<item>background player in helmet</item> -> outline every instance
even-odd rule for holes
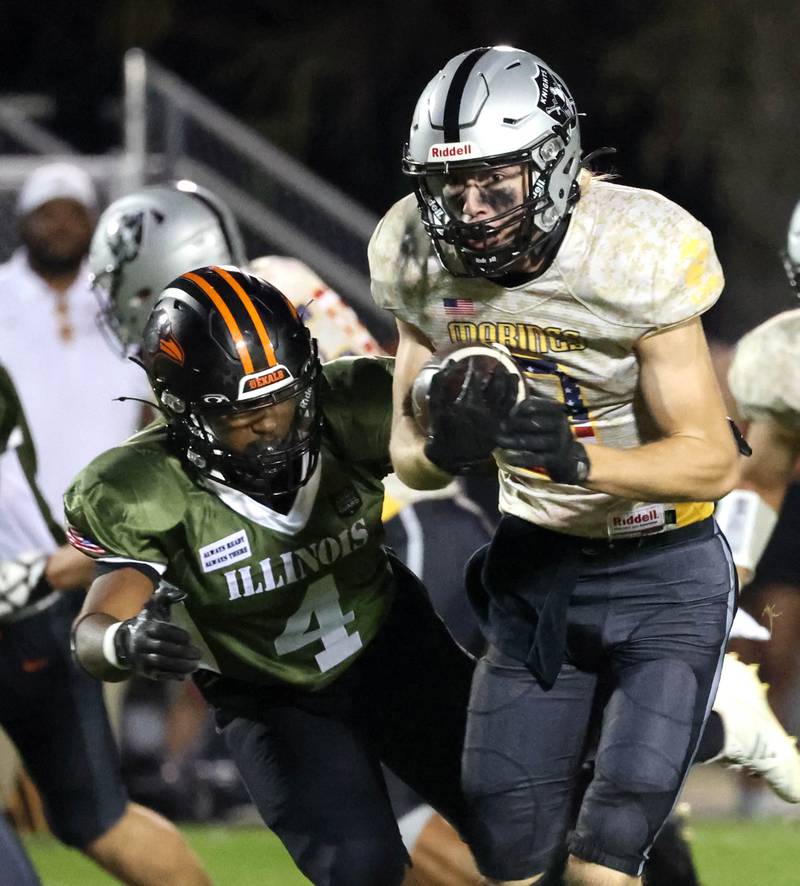
[[[190,181],[182,180],[173,183],[149,186],[113,202],[100,216],[91,241],[89,263],[93,279],[92,284],[101,304],[100,319],[114,349],[126,354],[138,351],[142,332],[155,300],[168,282],[186,271],[209,263],[241,265],[245,262],[241,236],[234,217],[226,205],[211,192]]]
[[[570,839],[569,876],[575,884],[637,884],[648,848],[672,806],[693,757],[715,690],[736,598],[727,549],[711,518],[713,502],[733,486],[738,461],[698,318],[722,290],[723,278],[707,231],[684,211],[658,195],[594,179],[581,169],[577,113],[563,81],[540,59],[511,47],[473,49],[452,59],[424,90],[415,112],[404,163],[418,194],[391,207],[369,245],[374,297],[397,316],[400,335],[394,386],[393,464],[409,484],[436,486],[496,453],[500,471],[503,519],[488,551],[471,562],[468,579],[492,647],[475,672],[463,774],[481,826],[469,834],[480,866],[493,883],[536,883],[566,833],[584,747],[594,717],[593,698],[600,691],[607,713],[600,735],[595,772]],[[433,434],[423,439],[408,411],[408,391],[419,368],[437,346],[470,339],[496,341],[510,348],[527,377],[530,396],[497,422],[493,440],[456,409],[433,418]]]
[[[227,744],[266,823],[280,836],[299,866],[314,883],[400,884],[407,860],[376,763],[381,758],[453,822],[462,826],[465,812],[458,781],[465,712],[462,707],[474,664],[450,639],[415,580],[381,548],[382,475],[388,470],[390,376],[385,363],[375,358],[335,361],[320,369],[312,340],[287,299],[264,282],[233,269],[204,268],[175,279],[157,302],[146,329],[141,357],[166,420],[90,464],[67,494],[67,506],[78,544],[97,546],[102,574],[92,587],[74,633],[77,658],[99,678],[120,679],[135,671],[153,676],[184,676],[198,668],[196,680],[215,709]],[[188,595],[172,615],[188,632],[143,606],[163,579]]]
[[[796,558],[796,526],[783,520],[773,536],[773,532],[789,485],[793,479],[800,450],[800,381],[797,376],[797,359],[800,352],[800,309],[795,308],[776,315],[745,335],[738,345],[727,377],[739,414],[749,422],[747,435],[754,454],[744,462],[737,488],[719,503],[717,519],[730,542],[741,585],[748,584],[760,562],[768,567],[767,573],[796,573],[786,558]],[[780,615],[771,622],[772,640],[747,651],[761,658],[763,675],[770,684],[770,698],[784,722],[792,723],[791,689],[797,674],[796,648],[800,617],[797,589],[784,579],[744,590],[744,605],[757,616],[767,608]],[[800,267],[800,202],[790,220],[783,259],[791,287],[796,292]],[[772,537],[771,552],[761,559]]]

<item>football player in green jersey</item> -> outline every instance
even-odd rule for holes
[[[273,287],[234,268],[205,267],[175,279],[157,301],[144,333],[141,358],[165,419],[98,458],[80,474],[66,496],[72,543],[97,558],[99,572],[72,633],[76,660],[95,677],[117,681],[135,672],[159,679],[193,677],[212,706],[231,753],[266,824],[279,835],[299,867],[314,883],[383,886],[402,883],[407,860],[377,762],[383,761],[460,829],[467,813],[460,787],[460,761],[472,660],[452,641],[417,581],[382,546],[382,478],[388,471],[391,388],[390,361],[378,358],[348,358],[320,366],[315,345],[291,304]]]

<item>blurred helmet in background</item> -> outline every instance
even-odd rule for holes
[[[800,295],[800,201],[797,202],[791,217],[788,229],[786,247],[782,254],[784,264],[790,284],[797,294]]]
[[[113,347],[124,355],[137,352],[144,327],[156,298],[171,280],[196,267],[213,264],[242,265],[245,261],[241,236],[233,214],[214,194],[192,182],[179,182],[150,186],[116,200],[106,208],[98,221],[91,243],[89,261],[94,287],[100,302],[99,320]]]

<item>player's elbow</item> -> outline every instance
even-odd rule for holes
[[[417,447],[412,447],[393,441],[390,447],[390,455],[394,471],[400,480],[410,488],[420,490],[431,490],[443,488],[452,481],[452,477],[439,469],[424,456],[421,446]]]
[[[740,474],[740,457],[735,447],[731,445],[721,445],[716,448],[707,479],[708,488],[704,497],[714,501],[718,500],[726,495],[736,487]]]

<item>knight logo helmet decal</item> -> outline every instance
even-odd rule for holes
[[[571,97],[564,84],[554,73],[539,65],[535,80],[539,92],[538,107],[555,120],[563,125],[575,116],[576,110]]]
[[[132,261],[137,257],[141,246],[144,216],[143,211],[123,214],[119,219],[115,219],[109,226],[106,233],[109,248],[119,264]]]

